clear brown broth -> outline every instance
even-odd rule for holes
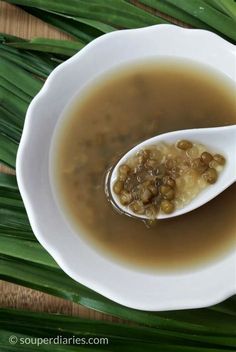
[[[64,210],[77,229],[83,229],[84,237],[105,255],[125,264],[147,270],[171,270],[188,269],[206,262],[217,260],[236,247],[236,185],[232,186],[214,200],[197,210],[186,215],[168,220],[159,221],[154,227],[148,228],[140,221],[117,213],[108,201],[104,191],[105,173],[128,149],[146,139],[161,133],[181,129],[219,126],[236,124],[235,86],[230,80],[206,67],[183,60],[166,59],[154,62],[142,63],[119,69],[99,79],[79,97],[67,110],[66,117],[61,125],[57,144],[56,179]]]

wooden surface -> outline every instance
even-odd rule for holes
[[[61,313],[71,315],[78,315],[82,317],[93,319],[99,319],[113,321],[119,321],[119,319],[94,311],[68,301],[62,299],[20,286],[2,281],[0,281],[0,307],[6,307],[23,309],[35,311]],[[0,32],[2,32],[26,38],[30,38],[35,36],[42,37],[48,37],[52,38],[65,39],[70,38],[67,35],[59,32],[52,27],[16,8],[16,7],[7,4],[0,1]],[[9,172],[10,170],[0,165],[0,172]]]

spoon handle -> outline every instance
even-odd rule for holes
[[[226,148],[224,149],[227,150],[228,150],[228,162],[232,163],[233,165],[233,175],[230,177],[233,177],[234,182],[236,182],[236,125],[232,125],[230,126],[222,127],[222,132],[221,130],[222,135],[220,137],[224,139]]]

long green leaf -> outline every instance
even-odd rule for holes
[[[139,3],[141,3],[159,11],[165,14],[181,21],[194,27],[208,30],[212,30],[212,27],[209,26],[203,22],[198,19],[173,5],[169,4],[164,0],[139,0]]]
[[[69,19],[58,13],[58,14],[50,12],[44,10],[31,7],[20,6],[23,10],[31,14],[31,15],[35,16],[61,30],[61,31],[70,35],[75,39],[79,39],[82,43],[87,43],[103,34],[100,30],[95,28],[92,26],[85,24],[81,21],[76,21],[70,18]]]
[[[67,56],[71,56],[75,54],[82,48],[83,48],[84,44],[78,42],[74,42],[66,40],[47,39],[43,38],[34,38],[29,41],[25,42],[13,42],[8,45],[19,49],[23,49],[50,53],[63,55]]]
[[[6,136],[0,134],[0,147],[1,145],[0,152],[0,161],[9,166],[15,168],[15,165],[16,155],[18,147],[16,143],[15,143],[10,139]],[[0,211],[0,221],[1,219],[1,209]]]
[[[0,219],[1,227],[2,229],[6,228],[10,228],[23,231],[29,231],[30,229],[30,227],[28,223],[27,224],[27,219],[24,213],[13,210],[15,209],[0,208]]]
[[[87,43],[105,33],[112,32],[115,28],[104,23],[94,20],[69,16],[55,12],[49,11],[44,10],[30,7],[21,6],[19,7],[29,13],[54,26],[64,32],[79,40],[84,43]]]
[[[12,228],[7,226],[4,226],[0,225],[0,230],[1,236],[12,238],[20,239],[33,242],[37,242],[30,229],[26,230]]]
[[[39,243],[20,239],[12,238],[8,236],[1,235],[0,255],[9,255],[19,259],[23,259],[35,264],[40,264],[54,268],[58,268],[58,266],[52,258],[43,248]]]
[[[13,48],[9,47],[6,42],[6,44],[0,44],[0,56],[22,68],[31,73],[41,78],[46,79],[51,72],[56,66],[56,64],[52,62],[50,66],[43,61],[40,57],[36,58],[30,53],[25,54],[22,50],[20,50]]]
[[[1,105],[1,102],[0,103],[0,114],[2,121],[7,122],[13,127],[15,128],[16,132],[20,132],[21,135],[23,124],[23,117],[20,117],[15,114],[7,109],[7,108]],[[4,94],[3,90],[2,93],[0,88],[0,101],[2,96],[2,100],[3,99],[5,94]],[[1,96],[1,95],[2,94],[4,95]],[[6,103],[5,105],[7,105]]]
[[[14,174],[10,174],[0,173],[0,196],[5,195],[11,197],[13,197],[18,200],[22,200],[21,201],[23,207],[23,202],[19,192],[17,182],[16,177]]]
[[[15,175],[5,174],[0,173],[0,188],[1,188],[18,192],[18,187]]]
[[[100,22],[96,20],[80,17],[77,17],[69,15],[63,14],[53,11],[47,11],[50,13],[58,16],[63,17],[63,20],[68,19],[76,24],[77,26],[82,24],[88,26],[94,30],[100,31],[100,33],[99,35],[111,32],[116,30],[116,28],[112,26],[102,22]]]
[[[30,96],[21,89],[14,84],[13,85],[12,81],[9,81],[1,76],[0,77],[0,85],[1,87],[10,91],[20,99],[24,101],[27,104],[29,104],[32,99],[32,97]]]
[[[24,89],[25,93],[32,97],[37,94],[40,89],[41,89],[43,82],[37,78],[32,76],[23,69],[13,64],[4,58],[0,56],[0,76],[18,87],[24,86]]]
[[[12,124],[7,121],[6,121],[5,117],[2,117],[0,113],[0,133],[12,140],[13,142],[18,143],[19,143],[21,136],[21,132],[17,131],[14,125],[13,127]]]
[[[103,344],[98,344],[96,338],[94,344],[90,342],[88,345],[82,341],[86,342],[86,338],[89,338],[89,334],[85,335],[82,335],[79,345],[68,345],[64,342],[60,345],[51,343],[44,344],[42,338],[38,334],[36,329],[29,328],[24,334],[14,333],[14,326],[11,331],[7,330],[0,331],[0,342],[1,352],[29,351],[36,352],[37,341],[40,345],[38,348],[43,352],[68,352],[72,351],[91,352],[101,352],[105,351],[109,352],[118,352],[122,351],[127,352],[143,352],[144,350],[148,352],[227,352],[231,350],[227,348],[207,347],[185,346],[167,343],[153,343],[132,339],[128,339],[125,341],[121,338],[112,337],[104,335],[103,339],[109,338],[109,345]],[[8,341],[13,337],[22,344],[10,345]],[[56,338],[54,330],[50,330],[52,337]],[[66,335],[64,341],[66,337],[72,341],[73,337]],[[46,335],[42,335],[44,339]],[[63,337],[65,335],[58,335]],[[38,340],[37,340],[37,336],[39,336]]]
[[[5,109],[0,106],[0,133],[8,137],[14,142],[18,144],[21,138],[21,134],[22,130],[21,128],[17,127],[17,125],[13,123],[11,119],[7,117],[10,116],[11,118],[11,114],[9,112],[5,113]]]
[[[167,21],[162,19],[157,16],[154,16],[122,0],[92,0],[88,1],[84,0],[67,0],[66,2],[62,0],[52,1],[54,0],[10,0],[9,3],[26,6],[34,7],[45,10],[53,11],[72,16],[96,20],[118,27],[132,28],[161,23],[167,23]]]
[[[0,86],[0,107],[6,111],[10,111],[9,112],[12,116],[16,116],[18,117],[17,126],[21,128],[23,127],[24,120],[25,114],[27,110],[28,104],[19,98],[10,91]]]
[[[11,209],[11,210],[20,211],[24,213],[25,213],[25,211],[23,203],[21,199],[16,199],[16,198],[14,194],[15,193],[5,192],[1,190],[0,191],[0,208]]]
[[[172,333],[166,332],[160,332],[156,329],[144,327],[132,327],[127,325],[113,324],[107,322],[86,320],[76,317],[71,317],[60,315],[52,315],[29,313],[15,311],[15,318],[13,321],[12,317],[14,313],[8,310],[0,310],[0,323],[4,323],[4,330],[11,330],[23,333],[27,331],[33,332],[37,336],[57,336],[60,332],[60,335],[65,336],[70,335],[84,337],[94,337],[98,338],[107,336],[110,341],[110,346],[115,347],[114,343],[126,343],[145,342],[146,344],[155,343],[157,345],[165,343],[171,343],[188,344],[188,341],[180,337],[172,336]]]
[[[164,0],[168,3],[173,5],[180,9],[184,10],[184,11],[205,23],[211,26],[220,32],[232,39],[232,40],[236,41],[236,24],[234,20],[223,14],[214,8],[210,6],[202,0],[187,1],[185,0]]]
[[[80,317],[70,317],[62,315],[57,315],[27,312],[12,310],[0,309],[0,322],[3,326],[3,333],[7,331],[14,332],[18,334],[27,334],[32,336],[47,337],[55,337],[59,335],[63,337],[68,337],[72,336],[88,338],[106,338],[107,344],[99,346],[106,349],[106,347],[114,351],[119,350],[122,345],[122,350],[127,346],[129,351],[135,345],[135,351],[145,343],[145,350],[153,350],[153,347],[160,348],[172,347],[174,352],[176,346],[178,351],[181,346],[183,351],[195,351],[205,349],[210,342],[206,343],[202,342],[190,341],[179,334],[175,334],[167,331],[160,331],[152,328],[142,327],[133,327],[122,324],[117,324],[99,321],[94,321],[78,318]]]
[[[236,20],[236,5],[235,0],[205,0],[208,4],[214,7],[218,10],[222,12],[230,17],[235,20]]]
[[[235,310],[236,304],[236,295],[233,296],[220,304],[214,306],[209,308],[209,309],[213,310],[217,312],[224,313],[234,316],[236,316],[236,308]]]
[[[19,118],[8,111],[1,106],[0,107],[0,132],[5,135],[7,136],[11,139],[16,143],[19,143],[21,136],[22,129],[19,127],[18,126]]]
[[[78,23],[76,24],[81,23],[88,26],[92,27],[94,29],[101,31],[103,34],[111,32],[116,30],[116,28],[109,25],[105,23],[101,22],[91,19],[76,17],[75,16],[74,20]],[[67,18],[74,19],[72,18],[74,17],[67,16]]]
[[[22,41],[22,42],[26,40],[25,39],[15,36],[5,33],[0,32],[0,41],[1,43],[6,41],[7,40],[9,42],[17,40]]]

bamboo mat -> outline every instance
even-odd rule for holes
[[[122,321],[118,319],[86,308],[77,304],[46,294],[17,285],[5,282],[0,280],[0,307],[6,307],[22,309],[35,311],[61,313],[71,315],[77,315],[85,318],[112,321]],[[0,32],[6,33],[26,38],[37,37],[46,37],[58,39],[66,39],[71,38],[67,35],[59,32],[52,27],[20,10],[13,6],[0,1]],[[9,172],[10,169],[0,165],[0,172]]]

